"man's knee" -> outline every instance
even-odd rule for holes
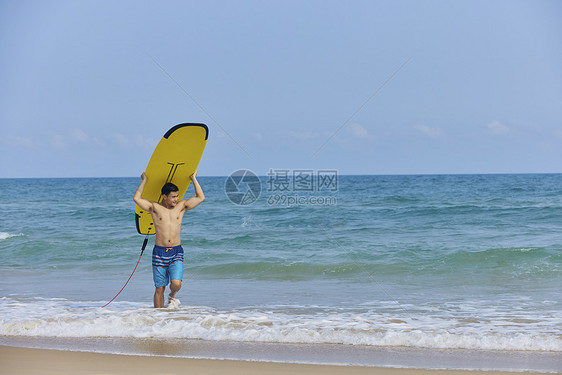
[[[170,289],[173,289],[177,291],[182,288],[181,287],[182,281],[180,280],[172,279],[170,283]]]
[[[163,295],[165,290],[165,286],[161,287],[156,287],[155,290],[155,294],[159,295],[161,294]]]

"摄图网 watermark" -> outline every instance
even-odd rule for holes
[[[338,171],[333,169],[269,169],[266,175],[266,185],[265,189],[268,194],[267,204],[288,206],[301,205],[334,205],[338,203],[335,194],[339,190]],[[228,175],[225,185],[225,192],[230,201],[237,205],[249,205],[255,202],[260,197],[262,190],[262,180],[253,172],[246,169],[240,169]],[[317,195],[322,193],[326,195]]]

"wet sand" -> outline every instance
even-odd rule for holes
[[[299,374],[308,375],[321,374],[325,375],[342,374],[419,375],[489,374],[522,374],[517,372],[464,371],[460,370],[435,370],[392,368],[304,364],[260,362],[222,360],[176,358],[157,356],[143,356],[108,354],[39,349],[20,348],[5,346],[0,346],[0,374],[36,374],[40,375],[55,374],[59,375],[70,374],[76,375],[89,374],[133,374],[137,375],[150,374],[195,374],[208,375],[213,374],[238,375],[267,374]]]

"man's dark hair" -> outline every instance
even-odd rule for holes
[[[161,190],[162,195],[168,195],[172,192],[174,192],[179,191],[178,187],[174,184],[169,182],[165,184],[164,184]]]

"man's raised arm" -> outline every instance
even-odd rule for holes
[[[195,190],[196,196],[188,199],[185,204],[185,208],[186,210],[190,210],[196,207],[201,203],[204,201],[205,197],[203,191],[196,178],[197,174],[196,170],[190,177],[193,183],[194,188]]]
[[[142,198],[142,194],[144,190],[144,188],[148,179],[147,175],[143,172],[141,176],[142,181],[141,182],[134,195],[133,199],[138,206],[142,209],[146,211],[150,211],[153,207],[153,206],[152,202]]]

